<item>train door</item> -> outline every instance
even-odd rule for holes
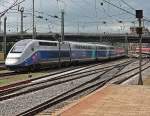
[[[30,52],[32,56],[32,60],[33,64],[37,64],[39,61],[39,56],[38,52],[35,52],[38,50],[39,46],[37,43],[33,43],[30,47]]]
[[[111,58],[111,51],[110,47],[106,47],[106,52],[107,50],[106,55],[107,58]]]
[[[63,62],[70,62],[71,58],[70,60],[70,50],[71,52],[69,43],[66,43],[62,42],[64,43],[60,43],[60,61]]]
[[[97,62],[98,58],[98,46],[96,46],[95,49],[95,59]]]
[[[115,55],[115,49],[112,47],[107,48],[109,49],[109,58],[113,58]]]

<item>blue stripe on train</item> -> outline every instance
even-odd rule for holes
[[[76,50],[72,51],[71,58],[73,59],[77,59],[90,58],[95,58],[95,53],[92,52],[94,51],[74,51]]]
[[[90,58],[96,58],[96,53],[97,55],[97,57],[107,57],[107,51],[97,51],[97,54],[95,50],[92,51],[72,51],[72,59],[77,59]]]
[[[107,57],[107,51],[97,51],[97,57]]]
[[[35,53],[33,55],[27,59],[22,63],[19,65],[23,66],[27,66],[38,63],[40,61],[48,61],[56,59],[56,61],[59,57],[59,51],[39,51]],[[60,55],[62,59],[63,58],[69,58],[70,56],[70,52],[68,51],[61,51]]]
[[[48,61],[52,60],[52,61],[56,59],[57,61],[59,57],[59,51],[39,51],[35,53],[32,56],[27,59],[21,64],[19,65],[22,66],[27,66],[38,63],[40,61]],[[95,50],[91,51],[76,51],[75,50],[71,51],[72,55],[71,53],[71,59],[76,59],[91,58],[95,58],[96,56],[96,52]],[[68,51],[61,51],[60,55],[62,59],[63,58],[69,58],[70,56],[70,52]],[[97,57],[107,57],[107,51],[98,51],[97,53]]]

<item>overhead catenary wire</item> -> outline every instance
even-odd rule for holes
[[[109,4],[125,12],[131,15],[136,16],[135,13],[133,13],[127,10],[116,5],[111,2],[107,1],[108,0],[103,0],[104,2]],[[150,22],[150,20],[146,18],[144,18],[142,19],[148,22]]]
[[[18,1],[19,0],[15,0],[15,2],[5,10],[4,11],[0,13],[0,16],[2,16],[15,5]]]
[[[135,14],[129,11],[118,6],[106,0],[103,0],[104,2],[109,4],[123,11],[127,13],[135,16]]]
[[[98,0],[94,0],[92,4],[90,0],[86,0],[81,3],[81,5],[79,0],[71,0],[68,2],[73,1],[73,4],[76,3],[76,5],[72,5],[71,8],[81,9],[81,12],[77,13],[78,12],[73,12],[67,11],[69,9],[67,6],[66,12],[66,23],[71,25],[71,23],[78,24],[75,22],[81,23],[81,26],[83,23],[85,27],[92,24],[92,23],[99,24],[103,23],[104,20],[106,22],[111,25],[110,26],[114,23],[116,24],[116,22],[120,21],[127,22],[123,20],[129,19],[130,16],[133,20],[135,20],[131,16],[135,16],[134,12],[133,12],[130,10],[131,8],[129,10],[124,8],[122,5],[123,4],[129,7],[129,6],[133,7],[132,6],[128,4],[128,5],[123,2],[120,2],[121,5],[116,4],[113,0],[100,0],[103,1],[105,4],[106,2],[107,1],[113,4],[106,3],[108,4],[98,7],[100,6],[97,5],[101,5],[98,2]],[[35,11],[36,13],[36,15],[35,16],[37,21],[37,25],[40,25],[43,20],[44,24],[49,23],[47,22],[55,20],[53,25],[55,25],[55,21],[59,21],[57,23],[61,22],[60,21],[60,16],[55,13],[57,15],[53,15],[49,13],[47,13],[41,10],[40,12],[40,8]],[[58,12],[61,8],[60,7],[60,2],[64,2],[65,1],[65,5],[66,4],[70,7],[69,5],[71,5],[64,0],[56,0],[57,4],[55,3],[56,5],[59,4],[58,7],[59,7]],[[31,13],[31,12],[29,9],[25,9],[25,10],[24,14],[27,15],[27,19],[28,21]],[[114,12],[110,13],[112,10],[114,6],[112,4],[116,5],[117,11],[118,9],[123,12]],[[94,12],[92,13],[86,12],[84,13],[82,9],[90,9],[86,7],[88,6],[86,5],[90,5],[91,12]],[[11,9],[7,12],[10,13],[14,13],[10,11],[12,10]],[[106,8],[109,4],[109,8],[107,10]],[[101,17],[101,14],[105,14],[103,15]],[[131,14],[127,16],[126,14],[127,14]],[[58,9],[54,10],[57,11],[57,10]],[[110,12],[108,11],[109,9],[110,11]],[[56,6],[55,8],[57,8]],[[122,10],[123,9],[125,10]],[[126,15],[126,18],[125,16]],[[37,20],[38,19],[40,20]]]
[[[19,2],[17,1],[19,0],[16,0],[12,5],[2,12],[0,13],[0,17],[4,16],[5,14],[6,13],[11,9],[16,6],[24,2],[26,0],[23,0]]]
[[[120,0],[131,9],[135,11],[137,9],[134,8],[126,2],[124,0]]]
[[[36,11],[38,13],[44,14],[44,12],[41,12],[41,11]],[[55,16],[51,15],[48,14],[48,16],[53,17],[55,18]],[[95,18],[95,17],[91,17],[91,18]],[[58,0],[60,2],[60,0]],[[58,19],[57,17],[56,19]],[[86,1],[87,4],[87,1]],[[99,17],[97,18],[98,19]],[[88,3],[89,4],[89,3]],[[84,16],[83,16],[84,17]],[[86,16],[85,17],[86,17]],[[109,16],[110,17],[110,16]],[[90,17],[89,18],[90,18]],[[41,18],[42,19],[42,18]]]

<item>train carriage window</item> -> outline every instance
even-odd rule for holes
[[[75,48],[80,49],[82,49],[80,45],[76,45]]]
[[[88,46],[88,49],[92,49],[92,46]]]
[[[39,42],[39,45],[44,46],[57,46],[57,43],[44,42]]]
[[[114,50],[114,48],[112,47],[110,47],[110,50]]]
[[[106,47],[100,46],[97,48],[101,50],[106,50]]]
[[[93,49],[93,47],[91,46],[80,45],[76,45],[75,48],[80,49]]]
[[[75,44],[75,48],[78,48],[77,44],[76,46]]]

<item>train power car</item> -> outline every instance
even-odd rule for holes
[[[113,46],[100,44],[85,43],[75,42],[66,42],[68,41],[62,42],[54,41],[40,40],[26,39],[18,42],[12,47],[8,54],[6,59],[5,64],[10,70],[19,71],[29,69],[33,69],[45,66],[56,66],[60,63],[63,63],[70,64],[73,62],[78,62],[82,61],[87,62],[85,61],[100,60],[114,58],[125,56],[125,50],[122,48],[114,48]]]

